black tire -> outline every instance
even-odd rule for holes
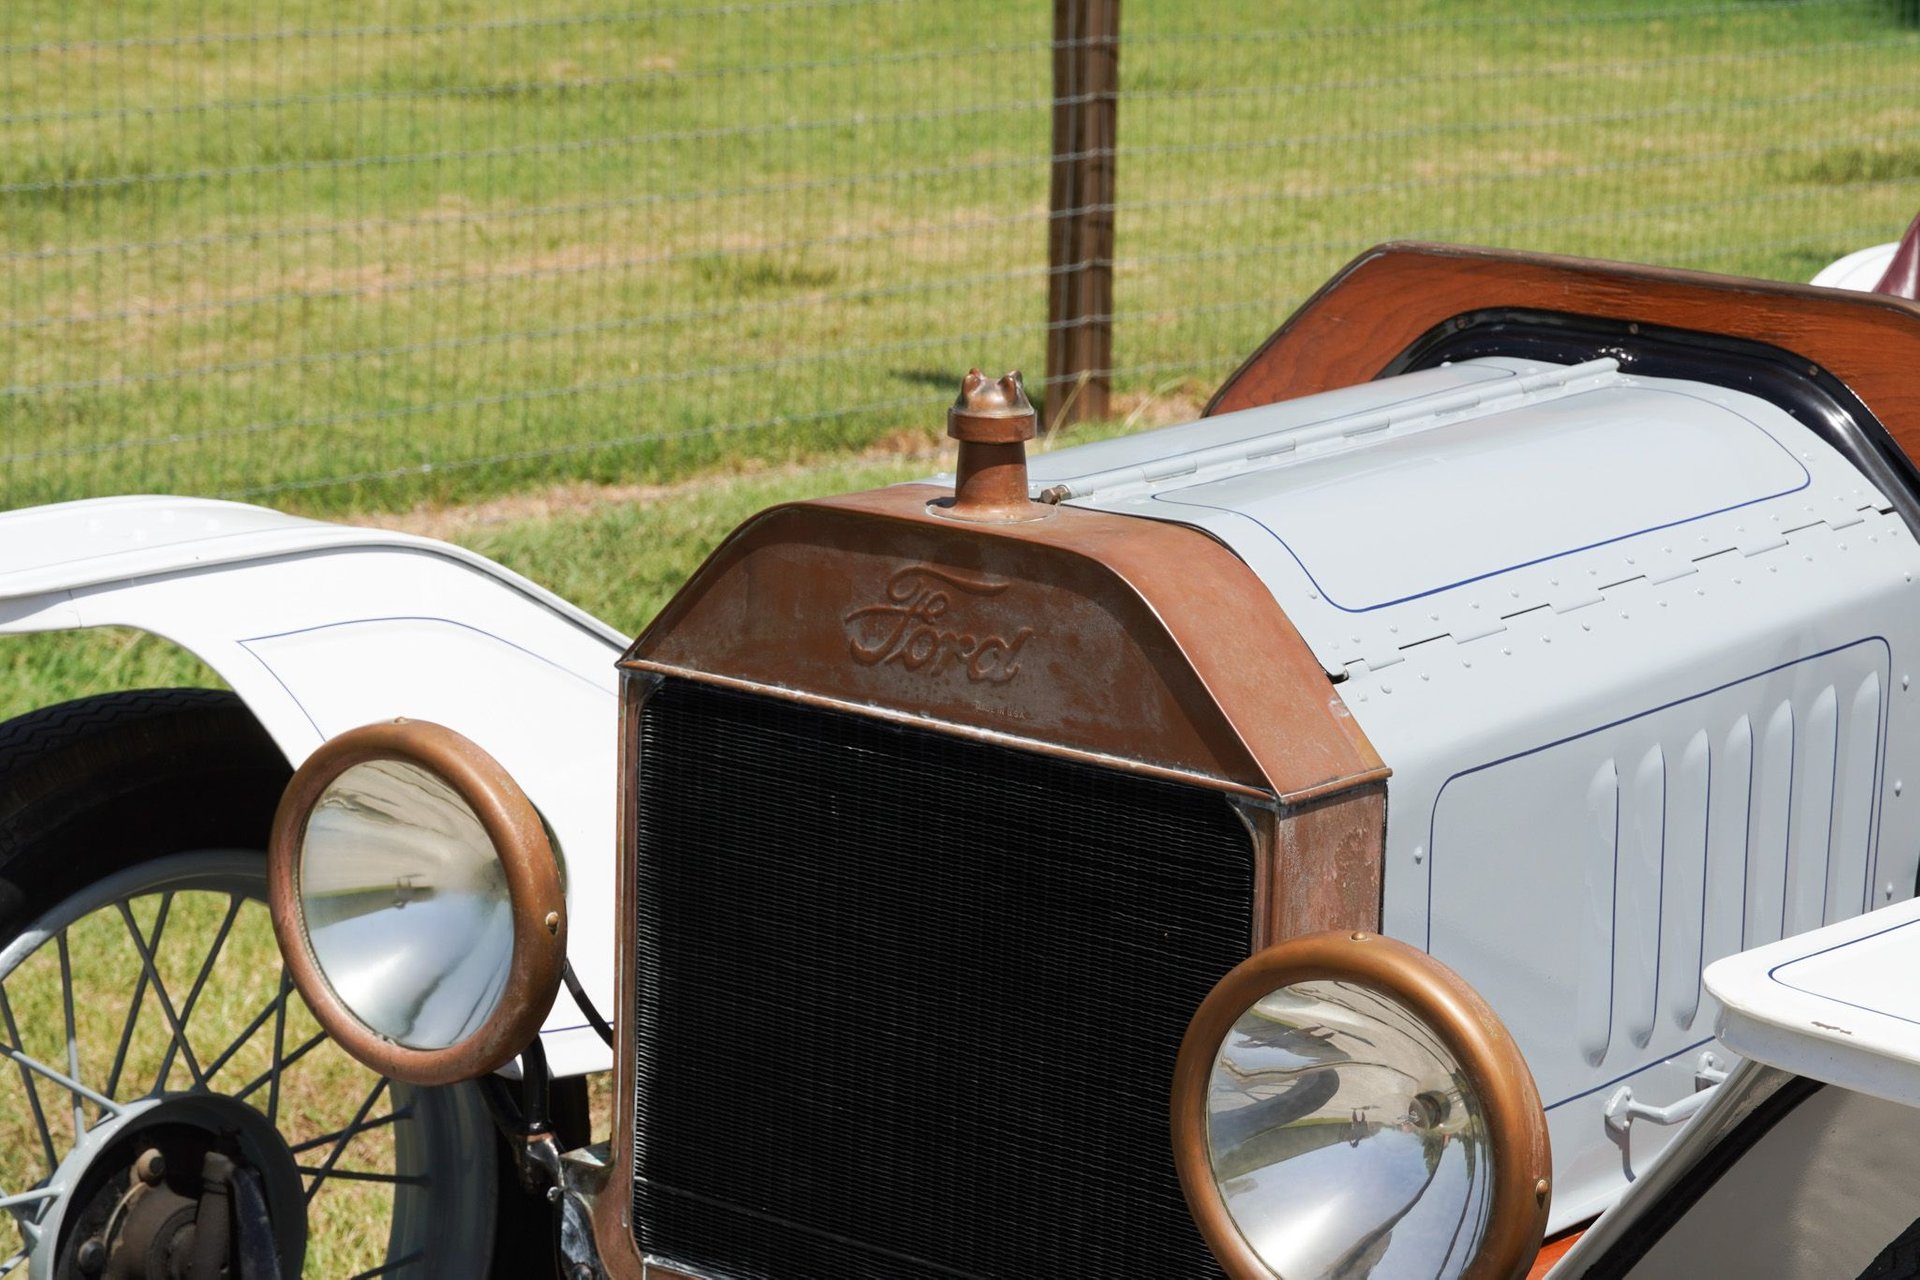
[[[194,857],[224,859],[250,887],[256,871],[263,886],[265,833],[290,772],[278,749],[236,696],[224,690],[170,689],[104,694],[44,708],[0,725],[0,972],[26,971],[25,949],[46,932],[24,933],[38,921],[61,920],[70,903],[91,901],[104,881],[137,885],[148,868],[167,868]],[[467,1260],[488,1256],[491,1237],[547,1239],[546,1206],[522,1199],[473,1085],[443,1090],[388,1090],[380,1106],[405,1114],[392,1125],[390,1160],[449,1172],[426,1190],[394,1184],[391,1204],[459,1204],[468,1227],[452,1251]],[[180,1091],[162,1069],[164,1081],[129,1103],[241,1086],[194,1079]],[[402,1224],[397,1206],[392,1239],[441,1241],[451,1229],[447,1222]],[[229,925],[245,910],[247,920],[265,919],[253,889],[225,889]],[[450,1275],[436,1243],[395,1274]],[[494,1275],[529,1275],[523,1249],[492,1250]],[[61,1210],[70,1226],[83,1215],[83,1190],[72,1190]],[[76,978],[65,988],[74,1004],[84,1004],[87,990]],[[52,1149],[61,1159],[74,1145],[71,1125]],[[227,960],[209,946],[208,972]],[[88,1131],[107,1133],[103,1110]],[[62,1186],[85,1188],[88,1183],[69,1174]],[[80,920],[76,920],[75,965],[80,962]],[[324,1045],[306,1061],[318,1064],[330,1050]],[[475,1275],[469,1260],[450,1269]],[[0,1276],[10,1248],[0,1244]],[[309,1271],[325,1266],[309,1251]],[[33,1137],[49,1135],[44,1118]],[[289,1160],[318,1162],[319,1153]],[[54,944],[42,941],[32,960]]]
[[[278,750],[235,694],[217,689],[159,689],[105,694],[49,706],[0,724],[0,938],[12,937],[39,909],[112,872],[183,848],[262,849],[275,806],[291,772]]]

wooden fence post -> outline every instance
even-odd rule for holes
[[[1120,0],[1054,0],[1052,152],[1049,229],[1049,297],[1044,408],[1048,430],[1108,415],[1112,342],[1112,281]]]

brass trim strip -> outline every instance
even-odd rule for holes
[[[619,664],[624,670],[689,680],[748,693],[771,697],[811,707],[854,714],[970,740],[1081,762],[1124,772],[1202,787],[1249,799],[1273,801],[1272,794],[1218,776],[1187,771],[1133,759],[1063,746],[1057,743],[952,722],[908,710],[863,703],[642,659],[630,659]],[[1342,786],[1358,785],[1372,779],[1369,772],[1341,782]]]
[[[633,1187],[634,1082],[635,1078],[633,1010],[635,1001],[637,836],[635,808],[639,762],[639,719],[646,701],[661,684],[658,677],[628,671],[622,678],[618,756],[618,815],[616,875],[616,990],[614,1006],[614,1113],[612,1174],[594,1197],[592,1218],[596,1246],[602,1265],[613,1280],[648,1280],[649,1263],[639,1252],[632,1219]],[[655,1269],[654,1280],[695,1280],[671,1276]]]

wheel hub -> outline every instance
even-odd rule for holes
[[[351,1067],[306,1028],[304,1007],[264,960],[249,969],[241,958],[274,955],[274,940],[264,904],[264,863],[256,853],[218,848],[191,850],[104,870],[86,887],[46,905],[11,937],[0,936],[0,974],[16,1007],[101,1006],[94,1030],[81,1026],[77,1055],[41,1062],[16,1049],[12,1064],[36,1080],[48,1111],[14,1118],[39,1130],[43,1153],[26,1142],[0,1144],[0,1199],[18,1228],[30,1280],[88,1280],[77,1253],[89,1238],[130,1253],[124,1226],[105,1232],[113,1211],[130,1189],[138,1139],[107,1157],[106,1148],[147,1126],[176,1122],[221,1140],[201,1144],[238,1154],[235,1165],[253,1170],[233,1185],[256,1191],[252,1222],[271,1222],[260,1267],[235,1252],[228,1273],[252,1280],[277,1256],[281,1276],[294,1280],[308,1255],[325,1255],[330,1273],[468,1276],[487,1275],[496,1228],[495,1131],[476,1086],[405,1090]],[[224,1047],[190,1089],[146,1093],[150,1076],[137,1070],[123,1092],[107,1064],[132,1051],[138,1058],[214,1045],[240,1045],[244,1058]],[[193,939],[169,933],[166,958],[209,974],[198,1011],[182,991],[165,1018],[150,1017],[160,970],[159,914],[200,922]],[[170,1160],[165,1182],[184,1176],[183,1199],[202,1201],[199,1156],[192,1151]],[[237,1089],[246,1101],[213,1095],[205,1080],[241,1079],[241,1063],[261,1074]],[[54,1109],[72,1101],[84,1109],[83,1131],[74,1136]],[[97,842],[72,848],[54,842],[54,859],[95,858]],[[132,962],[156,966],[144,988],[125,981]],[[265,1104],[288,1131],[283,1142],[251,1102]],[[233,1200],[234,1250],[249,1215]],[[141,833],[156,820],[142,807],[127,819]],[[137,1052],[117,1044],[139,1020]],[[165,1216],[148,1210],[152,1235],[165,1235]],[[301,1031],[283,1044],[278,1030],[282,1002],[287,1029]],[[289,1173],[288,1142],[304,1171]],[[121,788],[124,769],[99,773]],[[358,1136],[385,1129],[372,1143]]]
[[[213,1094],[181,1094],[139,1102],[93,1128],[62,1164],[55,1181],[71,1187],[58,1227],[53,1275],[118,1280],[212,1280],[222,1274],[240,1274],[232,1241],[251,1239],[277,1257],[282,1276],[300,1275],[306,1240],[305,1201],[294,1153],[264,1116],[243,1102]]]

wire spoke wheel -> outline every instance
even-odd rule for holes
[[[96,1262],[127,1232],[130,1213],[101,1216],[130,1183],[130,1152],[184,1132],[191,1151],[195,1128],[250,1133],[282,1259],[303,1253],[306,1276],[480,1276],[487,1271],[495,1188],[491,1128],[475,1088],[418,1089],[385,1080],[353,1061],[323,1033],[282,968],[265,905],[264,863],[258,852],[206,850],[172,854],[117,870],[50,906],[0,947],[0,1250],[0,1276],[63,1275],[91,1240]]]

